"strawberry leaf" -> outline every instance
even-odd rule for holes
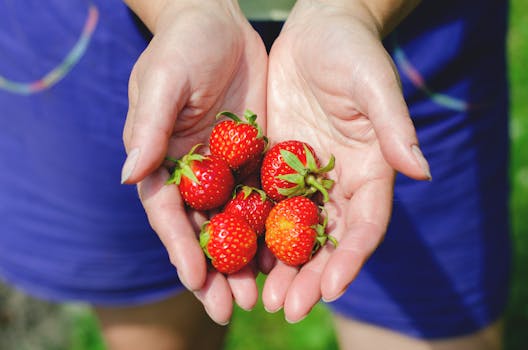
[[[237,123],[237,124],[242,123],[242,120],[234,113],[227,111],[220,111],[216,116],[217,121],[219,119],[223,116],[227,117]]]
[[[312,228],[316,230],[317,234],[316,241],[317,241],[316,245],[320,247],[324,246],[329,240],[335,248],[338,244],[338,240],[334,237],[326,233],[326,229],[328,224],[328,218],[325,213],[325,215],[323,215],[323,223],[312,226]],[[322,206],[321,208],[322,211],[326,212]]]
[[[169,178],[166,182],[166,184],[174,184],[179,185],[181,181],[181,171],[180,171],[177,169],[175,169],[171,174]]]
[[[257,134],[256,138],[259,139],[263,139],[266,145],[265,144],[265,149],[266,149],[269,142],[268,138],[264,135],[263,131],[260,125],[256,122],[257,116],[256,114],[248,109],[248,110],[245,111],[244,116],[247,121],[248,124],[256,128],[257,130]]]
[[[175,163],[178,163],[179,160],[173,157],[167,156],[166,155],[165,160]]]
[[[267,199],[267,195],[265,191],[257,188],[252,189],[257,192],[260,196],[262,202],[264,203]]]
[[[281,148],[280,153],[283,159],[286,163],[288,165],[294,170],[298,173],[304,176],[308,171],[304,165],[297,156],[293,153],[287,150]]]
[[[329,171],[333,170],[333,169],[335,165],[335,156],[332,154],[327,164],[323,167],[317,170],[316,172],[320,174],[329,172]]]
[[[278,193],[282,195],[287,197],[291,197],[300,195],[304,195],[304,186],[296,185],[296,186],[289,188],[277,188]]]
[[[291,174],[285,174],[276,176],[276,178],[286,181],[290,183],[296,184],[302,186],[304,186],[305,178],[304,176],[298,173],[295,173]]]
[[[256,123],[257,115],[253,112],[251,110],[247,109],[244,113],[244,117],[248,122],[251,125],[255,125]]]
[[[199,242],[200,246],[206,255],[209,259],[212,259],[212,256],[210,254],[207,249],[207,245],[210,239],[210,235],[209,231],[208,226],[210,222],[206,221],[202,226],[201,231],[199,237]]]
[[[303,145],[306,158],[306,166],[311,172],[317,171],[317,164],[313,154],[309,149],[305,143],[304,145]]]
[[[244,186],[242,187],[242,191],[244,195],[244,197],[242,198],[246,199],[250,196],[253,190],[253,188],[249,186]]]
[[[179,169],[181,173],[181,176],[184,176],[188,178],[192,181],[197,184],[200,184],[200,182],[194,173],[189,165],[185,164]]]

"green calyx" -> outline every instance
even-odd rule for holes
[[[199,184],[200,182],[192,170],[190,164],[194,161],[202,161],[207,157],[205,156],[194,152],[203,144],[198,144],[193,146],[189,153],[185,155],[180,159],[176,159],[169,156],[165,157],[165,160],[172,161],[175,165],[170,176],[166,183],[179,185],[183,176],[187,177],[195,183]]]
[[[312,227],[316,232],[317,233],[316,240],[314,246],[312,250],[312,255],[319,249],[325,245],[329,240],[333,246],[337,247],[338,243],[337,239],[334,237],[326,233],[327,223],[328,225],[328,219],[326,214],[325,213],[323,223],[312,226]]]
[[[208,243],[210,239],[209,227],[210,221],[207,221],[202,225],[199,237],[199,242],[200,246],[205,254],[209,259],[212,259],[212,257],[208,251],[207,246]]]
[[[246,199],[254,192],[258,193],[260,197],[262,202],[266,202],[267,198],[266,192],[258,188],[246,185],[244,185],[240,184],[236,186],[233,194],[233,198],[238,194],[240,190],[243,194],[243,199]]]
[[[257,139],[263,139],[268,146],[268,138],[265,136],[263,131],[259,124],[256,122],[257,116],[255,113],[248,109],[246,109],[244,113],[244,121],[236,114],[229,111],[222,111],[217,114],[216,118],[217,120],[223,117],[226,117],[232,120],[237,124],[247,124],[252,126],[257,129]]]
[[[295,172],[290,174],[279,175],[277,178],[288,182],[294,184],[294,187],[284,188],[278,188],[279,193],[287,197],[300,196],[310,196],[318,192],[322,194],[323,198],[323,202],[327,202],[329,198],[328,192],[334,184],[333,180],[326,178],[326,173],[332,170],[335,165],[335,158],[332,154],[326,165],[320,168],[317,167],[317,163],[313,154],[305,144],[304,149],[306,157],[306,165],[301,162],[297,155],[287,150],[281,149],[280,153],[283,159]]]

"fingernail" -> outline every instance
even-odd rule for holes
[[[286,322],[290,324],[295,324],[300,322],[306,318],[307,316],[307,314],[303,316],[299,319],[295,321],[293,321],[289,320],[285,315],[285,318]]]
[[[340,298],[346,291],[346,289],[344,289],[333,297],[328,298],[322,297],[323,302],[328,303],[332,302]]]
[[[135,148],[129,153],[123,165],[121,175],[121,184],[124,184],[128,179],[132,173],[136,165],[138,159],[139,153],[139,148]]]
[[[277,307],[279,308],[273,309],[271,309],[267,308],[264,304],[264,308],[266,312],[271,313],[275,313],[281,310],[282,308],[282,306]]]
[[[412,145],[411,148],[416,160],[422,169],[424,173],[424,174],[428,180],[432,180],[432,178],[428,162],[427,161],[423,155],[422,151],[420,149],[417,145]]]
[[[201,294],[199,294],[199,291],[196,291],[190,288],[188,283],[187,282],[182,276],[179,272],[179,270],[177,270],[177,272],[178,278],[180,282],[187,290],[192,291],[199,300],[201,300]]]
[[[238,306],[243,310],[247,312],[251,312],[254,308],[253,306],[251,307],[247,307],[241,306],[241,305],[237,303]]]

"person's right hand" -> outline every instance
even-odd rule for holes
[[[123,134],[128,157],[123,167],[123,183],[136,184],[150,223],[165,246],[182,282],[200,299],[211,318],[219,324],[227,324],[232,314],[233,298],[242,308],[249,309],[256,303],[258,295],[253,270],[249,267],[229,277],[207,269],[206,259],[199,245],[196,234],[207,216],[186,209],[176,185],[164,185],[169,175],[162,165],[167,155],[177,158],[188,152],[197,142],[206,144],[217,114],[221,109],[241,113],[247,108],[257,113],[259,125],[265,126],[267,55],[261,38],[251,27],[234,0],[216,1],[206,0],[160,1],[127,1],[154,33],[152,40],[133,68],[129,84],[129,109]],[[141,8],[149,9],[148,16],[142,16]]]

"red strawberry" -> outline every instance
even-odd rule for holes
[[[248,186],[243,186],[238,189],[236,194],[226,205],[223,211],[238,216],[243,217],[250,225],[259,236],[263,234],[265,230],[265,221],[274,204],[270,199],[268,199],[264,191]]]
[[[179,159],[175,159],[167,157],[168,160],[173,161],[176,165],[167,183],[174,183],[178,185],[181,194],[186,204],[192,208],[203,211],[221,207],[230,199],[235,185],[234,177],[226,161],[219,157],[212,155],[203,155],[194,152],[201,145],[195,145],[188,154]]]
[[[261,181],[263,190],[267,193],[269,197],[277,202],[289,197],[298,196],[309,196],[317,192],[322,192],[324,202],[328,201],[328,194],[327,190],[332,187],[333,181],[326,178],[326,173],[334,168],[335,157],[332,155],[327,165],[321,168],[319,162],[312,147],[308,144],[304,142],[294,140],[279,142],[269,150],[264,157],[261,168]]]
[[[213,217],[210,221],[205,223],[200,234],[200,244],[205,253],[211,260],[212,265],[220,272],[230,274],[238,271],[249,263],[256,254],[257,246],[257,235],[252,229],[247,221],[241,217],[226,213],[219,213]]]
[[[247,175],[257,169],[260,160],[267,146],[267,139],[264,135],[260,127],[256,122],[257,115],[247,109],[244,115],[245,121],[241,120],[236,114],[225,111],[218,113],[217,118],[224,116],[230,118],[216,125],[213,129],[209,139],[209,146],[212,154],[224,158],[235,173],[241,173]]]
[[[301,265],[309,261],[314,253],[329,240],[335,245],[337,245],[335,238],[329,236],[325,233],[326,223],[326,217],[323,224],[319,224],[320,218],[318,206],[311,200],[302,196],[297,196],[279,202],[271,211],[266,221],[265,243],[274,255],[280,260],[288,265],[297,266]]]

